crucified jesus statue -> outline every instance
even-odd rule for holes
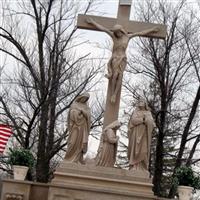
[[[117,94],[121,86],[122,79],[125,68],[127,63],[126,50],[130,39],[137,36],[142,36],[146,35],[150,33],[155,33],[159,31],[159,28],[155,26],[154,28],[149,29],[139,32],[131,33],[129,34],[123,27],[123,26],[118,24],[114,25],[112,29],[110,30],[105,27],[104,26],[99,24],[91,18],[89,18],[88,20],[87,18],[87,23],[92,25],[96,27],[97,29],[106,33],[111,37],[113,41],[112,54],[112,55],[108,63],[108,72],[105,76],[109,79],[111,79],[111,100],[110,98],[111,103],[115,103]]]

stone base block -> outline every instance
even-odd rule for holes
[[[49,193],[48,200],[153,200],[158,199],[153,195],[152,188],[152,179],[148,178],[148,174],[144,174],[143,172],[123,170],[123,169],[110,168],[98,167],[88,165],[80,165],[64,161],[54,174],[55,177],[49,187]]]
[[[3,180],[2,189],[1,200],[48,200],[48,196],[49,184],[43,184],[34,182],[26,181],[12,180],[14,179],[10,179],[6,180]]]
[[[2,191],[1,200],[29,200],[30,189],[30,185],[25,182],[19,181],[8,180],[4,180],[3,183]]]

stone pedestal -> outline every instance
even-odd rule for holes
[[[3,182],[2,191],[1,200],[29,200],[30,188],[30,184],[26,184],[29,182],[15,181],[10,180],[6,180],[4,181]],[[14,183],[16,184],[13,184]]]
[[[120,169],[112,168],[108,168],[74,164],[64,161],[54,174],[55,177],[49,187],[49,191],[48,200],[154,200],[157,198],[153,195],[152,188],[152,181],[148,178],[147,174]]]
[[[49,184],[43,184],[34,182],[26,181],[22,181],[10,179],[3,180],[2,186],[1,199],[2,200],[48,200],[48,194]]]
[[[58,169],[55,173],[55,177],[51,184],[43,184],[35,182],[10,180],[3,180],[2,185],[2,189],[1,200],[168,200],[170,199],[159,198],[153,197],[151,180],[146,176],[137,172],[131,172],[127,170],[108,168],[87,166],[83,166],[64,162]]]

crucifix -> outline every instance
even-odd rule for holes
[[[108,125],[117,120],[119,111],[121,91],[123,74],[127,63],[126,50],[130,39],[137,36],[165,39],[167,31],[167,27],[164,25],[143,22],[133,21],[129,21],[132,0],[119,0],[119,4],[117,18],[111,18],[103,17],[88,15],[83,15],[79,14],[77,23],[77,27],[83,29],[106,32],[113,40],[113,44],[112,55],[108,64],[108,72],[106,76],[109,80],[107,92],[106,106],[105,110],[104,117],[103,129]]]

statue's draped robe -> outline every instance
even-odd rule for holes
[[[152,116],[150,111],[144,110],[146,111],[140,110],[136,110],[133,114],[129,122],[128,139],[129,137],[128,154],[129,164],[130,168],[132,168],[140,170],[148,170],[149,161],[150,153],[150,149],[152,134],[153,129],[155,126]],[[145,121],[144,123],[144,119],[145,117]]]
[[[114,165],[116,160],[117,146],[118,139],[117,139],[115,131],[111,129],[105,129],[103,134],[102,137],[103,142],[101,152],[100,150],[99,155],[96,159],[96,165],[100,166],[109,167],[114,167]]]
[[[87,150],[83,149],[87,147],[88,139],[90,128],[90,110],[86,103],[85,104],[83,103],[75,102],[71,105],[68,117],[68,125],[69,133],[68,144],[65,158],[67,161],[79,163],[83,164],[83,153],[84,155],[85,151]]]

